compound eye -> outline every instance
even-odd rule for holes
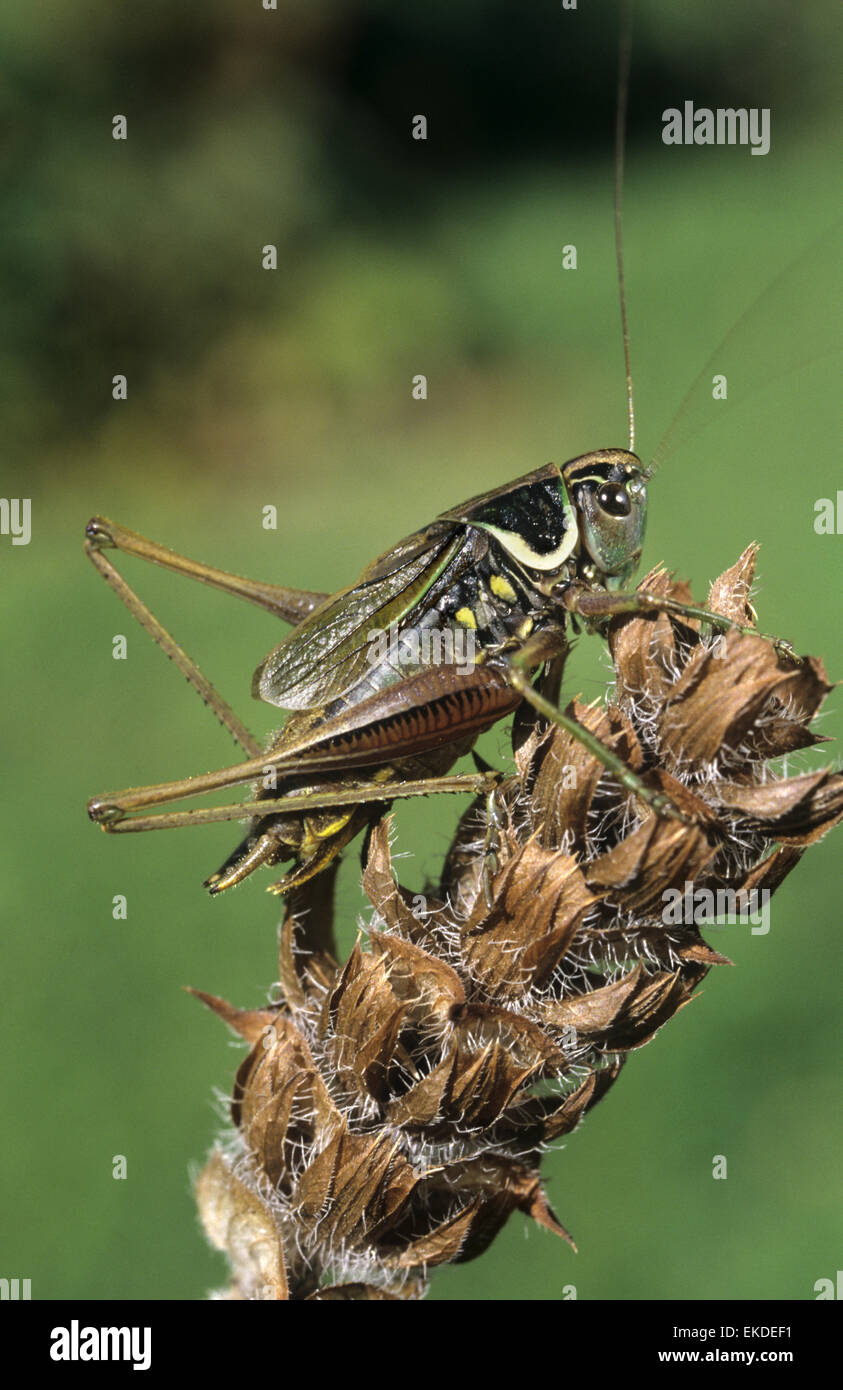
[[[615,483],[607,483],[600,487],[596,495],[596,500],[601,509],[610,515],[618,517],[627,517],[631,511],[631,503],[627,491],[622,485]]]

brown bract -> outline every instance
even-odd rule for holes
[[[386,819],[369,835],[362,882],[375,913],[343,964],[333,948],[333,878],[329,872],[291,896],[280,939],[280,999],[268,1008],[239,1011],[210,995],[199,996],[250,1044],[234,1083],[232,1138],[214,1152],[196,1187],[209,1240],[229,1256],[234,1281],[224,1297],[301,1300],[420,1298],[429,1268],[479,1256],[516,1209],[569,1241],[541,1186],[543,1149],[571,1131],[613,1084],[628,1053],[645,1044],[687,1003],[711,966],[729,962],[703,939],[693,894],[772,893],[811,843],[843,815],[843,779],[825,770],[787,777],[770,762],[819,741],[808,727],[830,688],[819,660],[790,661],[758,636],[702,634],[697,626],[662,615],[614,619],[608,633],[616,684],[605,706],[571,703],[567,710],[647,781],[665,791],[687,820],[661,818],[631,794],[569,733],[521,718],[515,724],[515,769],[498,790],[492,827],[484,804],[472,805],[460,823],[439,883],[420,901],[395,882]],[[756,551],[752,546],[710,589],[709,606],[745,625],[755,620],[748,602]],[[638,587],[687,600],[688,592],[659,569]]]

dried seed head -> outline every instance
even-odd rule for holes
[[[773,892],[811,843],[843,815],[843,778],[826,770],[791,778],[773,775],[769,761],[818,741],[808,727],[830,688],[820,661],[787,662],[759,636],[703,637],[697,625],[662,615],[618,617],[608,631],[616,684],[606,706],[569,705],[568,711],[686,813],[689,824],[660,818],[625,789],[568,732],[520,718],[515,725],[516,771],[499,788],[494,829],[479,802],[463,816],[437,888],[423,906],[394,880],[386,819],[369,836],[363,882],[376,915],[342,966],[333,958],[331,873],[291,895],[280,944],[281,1001],[269,1008],[243,1012],[207,995],[199,996],[251,1045],[236,1079],[232,1110],[235,1133],[225,1152],[217,1149],[198,1181],[197,1196],[208,1237],[231,1258],[233,1298],[355,1299],[421,1297],[428,1268],[480,1255],[516,1208],[569,1240],[543,1193],[539,1171],[543,1148],[571,1131],[615,1081],[627,1053],[645,1044],[686,1003],[711,966],[729,962],[702,939],[698,911],[666,911],[666,903],[688,908],[688,887],[704,894]],[[756,551],[753,546],[711,587],[709,606],[743,624],[754,620],[749,600]],[[639,587],[687,600],[687,591],[656,570]]]

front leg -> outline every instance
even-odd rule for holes
[[[742,635],[759,637],[771,643],[779,656],[798,666],[802,661],[794,652],[791,644],[775,636],[759,633],[756,629],[702,607],[685,604],[666,596],[637,591],[630,593],[611,593],[605,590],[596,590],[571,585],[561,599],[567,612],[581,616],[586,622],[599,622],[624,614],[643,614],[663,612],[697,620],[710,625],[718,631],[735,631]]]
[[[625,787],[659,815],[691,825],[692,820],[675,806],[667,795],[650,787],[610,749],[605,746],[596,736],[562,711],[533,685],[529,674],[541,663],[553,660],[568,646],[563,632],[544,631],[538,633],[510,658],[507,668],[507,678],[517,692],[547,720],[569,733],[579,742]]]

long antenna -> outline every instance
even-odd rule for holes
[[[635,438],[635,426],[634,405],[624,273],[622,227],[625,139],[632,35],[632,7],[628,0],[623,0],[621,14],[621,29],[619,47],[619,66],[615,142],[614,217],[616,255],[626,378],[629,433],[629,452],[634,452]]]
[[[731,364],[739,365],[742,405],[776,380],[843,350],[843,320],[828,295],[827,285],[838,266],[843,219],[837,220],[788,263],[748,306],[723,337],[690,386],[643,475],[648,480],[666,458],[682,444],[700,434],[717,421],[718,409],[711,410],[713,373],[729,374]],[[704,402],[706,407],[704,420],[700,414]],[[782,334],[782,324],[787,325],[786,338]]]

